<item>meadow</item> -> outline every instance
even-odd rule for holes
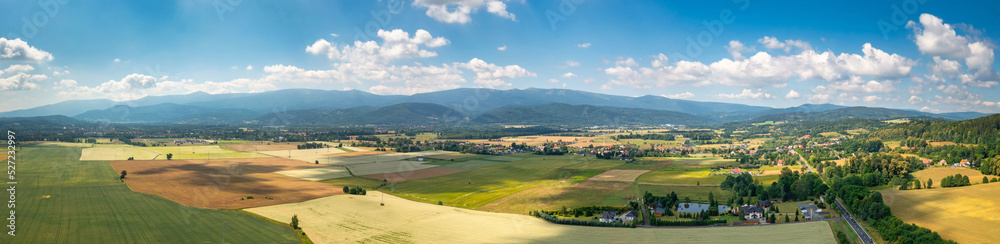
[[[38,145],[21,148],[18,159],[16,212],[17,216],[17,236],[3,235],[0,239],[2,243],[214,243],[222,242],[222,223],[225,223],[227,243],[298,243],[295,233],[287,227],[231,210],[212,210],[188,207],[157,196],[133,192],[123,183],[118,180],[118,173],[105,161],[79,161],[81,148]]]
[[[942,238],[956,241],[960,243],[996,243],[996,236],[1000,236],[1000,217],[995,213],[1000,212],[1000,198],[996,197],[1000,190],[1000,183],[990,183],[962,187],[909,190],[902,191],[889,189],[881,191],[885,203],[889,205],[893,215],[908,223],[912,223],[932,230],[940,234]]]
[[[677,170],[671,169],[669,170],[660,170],[654,171],[644,174],[637,179],[639,182],[650,183],[668,184],[717,186],[723,182],[728,174],[728,171],[724,172],[727,174],[712,174],[710,170],[705,169],[699,170]]]
[[[788,225],[780,225],[716,228],[640,228],[636,229],[576,226],[552,224],[540,219],[521,214],[492,213],[416,202],[390,195],[384,195],[385,206],[381,206],[383,195],[370,190],[367,196],[344,195],[328,197],[304,202],[248,209],[248,211],[273,219],[289,219],[293,214],[298,216],[302,228],[309,233],[312,240],[321,243],[383,242],[388,243],[429,243],[440,242],[444,236],[449,242],[462,243],[487,243],[499,241],[509,243],[628,243],[643,242],[690,243],[733,243],[746,241],[750,235],[754,242],[769,243],[783,243],[793,239],[798,243],[836,243],[829,224],[820,221]]]

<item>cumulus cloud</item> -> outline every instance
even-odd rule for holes
[[[498,0],[415,0],[412,5],[418,7],[427,8],[426,15],[440,22],[447,23],[453,23],[464,24],[471,21],[471,14],[476,12],[481,8],[486,7],[486,11],[493,14],[516,22],[516,16],[508,11],[505,2]]]
[[[627,85],[639,88],[660,87],[690,84],[697,85],[716,84],[729,86],[758,87],[781,85],[794,77],[800,80],[813,79],[832,81],[852,76],[865,76],[881,78],[899,78],[907,76],[916,62],[900,55],[887,53],[867,43],[862,46],[862,54],[853,54],[843,53],[836,55],[830,51],[819,53],[812,50],[806,50],[798,54],[783,56],[773,56],[764,51],[742,60],[734,60],[726,58],[708,65],[702,63],[681,60],[669,65],[667,56],[660,54],[651,62],[649,67],[634,68],[620,65],[605,69],[605,73],[614,77],[612,84]]]
[[[794,90],[790,90],[785,96],[786,99],[796,99],[800,97],[800,94]]]
[[[33,66],[25,64],[14,64],[0,71],[0,91],[21,90],[30,90],[38,87],[37,82],[48,79],[47,75],[37,74],[30,74],[29,72],[36,70]]]
[[[576,75],[575,74],[571,72],[566,72],[568,73],[565,73],[561,75],[560,76],[560,77],[565,78],[573,78],[578,76]]]
[[[466,63],[460,63],[456,66],[471,70],[476,74],[476,78],[474,82],[488,88],[505,87],[510,86],[510,83],[505,82],[504,79],[518,78],[523,77],[535,77],[538,75],[523,68],[517,65],[500,66],[486,62],[477,58],[474,58]]]
[[[937,57],[942,56],[957,59],[964,59],[968,72],[964,74],[958,74],[958,79],[962,84],[982,88],[991,88],[1000,84],[1000,75],[993,66],[995,57],[993,49],[984,41],[974,41],[974,38],[957,34],[953,26],[945,23],[942,19],[930,14],[924,13],[919,18],[919,23],[910,20],[905,27],[914,30],[914,41],[920,52],[934,56],[935,65],[932,69],[933,74],[926,77],[931,81],[942,82],[948,79],[952,79],[951,75],[955,75],[957,68],[957,62]]]
[[[669,95],[665,95],[663,96],[672,99],[687,99],[694,98],[695,96],[693,93],[689,92],[686,92],[682,93]]]
[[[756,93],[752,89],[743,89],[742,93],[736,94],[719,94],[715,96],[719,98],[738,99],[769,99],[773,97],[771,94],[766,93],[761,89],[757,89]]]
[[[246,68],[246,70],[252,70],[255,68],[251,65],[248,65]]]
[[[498,47],[497,48],[498,51],[504,51],[508,48],[507,47],[505,44],[504,46]]]
[[[758,42],[764,45],[765,48],[770,49],[781,49],[786,52],[790,52],[793,47],[803,51],[812,49],[810,44],[807,42],[799,40],[789,40],[781,41],[774,37],[766,36],[758,40]],[[731,41],[730,45],[734,44]]]
[[[394,60],[412,58],[424,58],[437,56],[436,52],[423,49],[420,46],[432,48],[448,45],[450,41],[442,37],[433,37],[428,31],[421,29],[417,30],[411,38],[407,32],[399,29],[396,29],[391,31],[379,30],[377,36],[383,40],[381,45],[374,40],[365,42],[357,41],[352,45],[345,45],[341,47],[324,39],[320,39],[305,49],[307,53],[318,55],[324,54],[331,60],[344,61],[348,61],[356,63],[386,63]]]
[[[911,96],[908,100],[909,103],[912,104],[919,104],[924,102],[924,99],[921,98],[917,96]]]
[[[577,47],[582,48],[588,48],[593,44],[589,43],[580,43],[582,44],[577,44]]]
[[[851,78],[844,80],[832,82],[826,86],[821,85],[816,87],[812,92],[821,93],[834,93],[839,92],[862,93],[886,93],[895,91],[895,87],[892,81],[883,81],[881,82],[873,80],[865,80],[857,76],[852,76]]]
[[[576,67],[580,66],[580,63],[573,60],[568,60],[565,62],[565,66],[557,66],[560,68],[572,67]]]
[[[26,42],[18,38],[18,39],[9,40],[4,37],[0,37],[0,60],[9,60],[19,62],[45,62],[53,60],[53,56],[49,53],[31,46]]]
[[[638,66],[638,64],[633,58],[629,57],[627,58],[617,58],[619,59],[615,61],[615,65],[618,66],[626,66],[633,67]]]
[[[203,92],[214,94],[242,92],[249,92],[253,93],[277,89],[275,85],[259,80],[254,80],[242,78],[224,82],[205,81],[199,83],[189,79],[182,79],[178,81],[167,80],[168,76],[164,76],[159,79],[149,75],[133,73],[119,80],[110,80],[95,86],[81,86],[74,80],[63,80],[57,83],[55,89],[61,89],[58,96],[75,98],[84,97],[98,97],[110,99],[116,101],[127,101],[141,98],[151,94],[187,93],[196,92]]]
[[[727,50],[733,58],[735,60],[741,60],[745,58],[742,54],[743,52],[755,50],[753,48],[749,48],[744,46],[744,44],[737,40],[731,40],[727,46],[726,47]]]

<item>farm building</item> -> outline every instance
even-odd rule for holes
[[[742,206],[741,208],[741,212],[744,216],[746,219],[750,220],[762,218],[764,210],[760,206],[756,205],[748,205],[746,206]]]
[[[614,222],[618,220],[618,215],[616,211],[604,211],[599,219],[599,221],[603,223],[607,223]]]

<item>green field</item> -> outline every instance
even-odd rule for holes
[[[343,186],[359,186],[365,189],[373,189],[384,183],[383,181],[366,178],[362,177],[352,176],[353,177],[348,177],[332,179],[320,181],[320,182],[334,185]]]
[[[446,165],[441,167],[448,168],[467,170],[471,170],[499,164],[505,162],[499,161],[477,160],[470,160],[464,162]]]
[[[474,170],[436,177],[407,181],[396,184],[388,191],[392,194],[416,201],[435,203],[441,201],[447,205],[468,208],[474,208],[519,191],[530,188],[538,184],[532,181],[546,177],[562,167],[590,162],[598,159],[572,155],[556,156],[536,156],[528,154],[505,156],[523,158],[517,161],[503,163]]]
[[[222,241],[222,222],[226,225],[226,241],[234,243],[298,243],[295,233],[287,227],[234,211],[201,209],[184,206],[161,197],[133,192],[123,183],[117,180],[118,175],[106,161],[79,161],[82,149],[78,148],[39,145],[23,148],[18,157],[16,203],[16,238],[5,234],[0,239],[0,243],[217,243]]]

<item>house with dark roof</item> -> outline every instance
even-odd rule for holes
[[[772,202],[767,200],[762,200],[757,202],[757,205],[762,207],[763,208],[770,208],[772,206]]]
[[[600,222],[604,223],[608,223],[618,221],[618,215],[616,211],[604,211],[599,219]]]
[[[659,217],[665,216],[666,208],[661,206],[658,206],[654,208],[653,212],[654,216]]]
[[[758,205],[748,205],[746,206],[742,206],[741,208],[741,212],[745,218],[749,220],[762,218],[763,216],[764,211],[762,207]]]
[[[638,216],[638,212],[633,210],[627,211],[629,212],[624,213],[618,217],[618,219],[624,222],[627,221],[634,221],[636,216]]]

